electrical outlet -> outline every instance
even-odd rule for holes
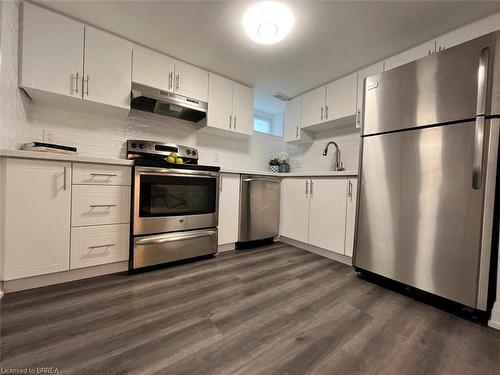
[[[52,130],[44,130],[44,142],[46,143],[50,143],[54,144],[56,139],[55,134]]]

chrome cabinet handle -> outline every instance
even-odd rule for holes
[[[90,173],[90,175],[94,177],[100,176],[111,177],[115,177],[119,175],[115,174],[101,173],[100,173]]]
[[[170,72],[169,75],[169,81],[168,85],[169,89],[172,89],[173,81],[173,72]]]
[[[310,196],[313,196],[313,180],[310,180]]]
[[[472,185],[474,189],[478,190],[482,188],[483,165],[485,121],[486,107],[486,102],[488,75],[489,53],[489,48],[487,47],[482,50],[480,54],[478,72],[477,102],[476,111],[476,118],[474,136],[473,172],[472,181]]]
[[[229,118],[229,129],[231,129],[232,125],[232,115],[230,115]]]
[[[105,248],[114,246],[117,245],[113,243],[111,244],[99,245],[93,246],[89,246],[88,249],[91,250],[99,248]]]
[[[323,110],[324,112],[323,106],[321,106],[321,121],[323,121]]]
[[[64,167],[63,172],[63,179],[64,177],[63,186],[63,190],[66,190],[67,188],[67,181],[66,183],[67,177],[67,167]]]
[[[306,180],[306,184],[305,193],[307,197],[308,195],[308,186],[309,182],[310,181]]]
[[[90,208],[94,208],[107,207],[115,207],[118,205],[114,204],[95,204],[93,205],[89,205]]]
[[[86,84],[86,90],[82,93],[84,94],[88,96],[89,96],[89,76],[88,74],[84,80],[83,79],[82,87],[85,88],[85,82]]]
[[[296,138],[300,137],[299,136],[298,131],[299,133],[299,129],[297,125],[296,127]]]
[[[237,117],[238,116],[234,115],[234,120],[233,129],[236,130]]]
[[[351,198],[352,200],[352,183],[349,179],[348,184],[348,198]]]
[[[73,74],[71,75],[72,83],[73,86],[73,80],[75,80],[75,88],[74,91],[72,87],[72,92],[78,93],[79,91],[78,85],[79,79],[79,74],[78,71],[75,76]]]
[[[329,106],[325,105],[325,119],[328,119],[328,107]]]
[[[176,91],[178,91],[180,86],[180,74],[177,74],[176,77]]]
[[[359,127],[360,127],[361,117],[361,112],[358,108],[357,113],[356,122],[358,126]]]

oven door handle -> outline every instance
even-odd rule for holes
[[[191,233],[187,233],[179,234],[178,233],[162,235],[141,239],[136,241],[136,245],[152,245],[161,244],[169,242],[173,242],[185,240],[189,240],[204,237],[211,236],[217,234],[217,230],[208,230],[204,231],[199,231]]]
[[[220,174],[217,172],[192,171],[194,172],[185,171],[184,173],[179,173],[178,170],[169,169],[149,168],[138,168],[136,172],[140,175],[168,176],[183,177],[194,177],[213,178],[217,178]]]

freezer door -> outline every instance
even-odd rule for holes
[[[478,77],[481,69],[480,62],[486,63],[483,73],[487,75],[486,104],[483,114],[489,115],[500,109],[498,103],[492,106],[492,100],[500,100],[500,66],[499,57],[495,57],[495,45],[499,39],[499,33],[492,33],[452,48],[431,55],[419,60],[366,79],[365,86],[363,129],[363,135],[383,133],[398,130],[466,120],[475,118],[478,113],[477,103],[478,99]]]
[[[475,121],[465,123],[400,132],[363,138],[361,180],[359,191],[358,223],[355,248],[354,266],[358,267],[461,303],[484,310],[486,306],[484,290],[487,286],[487,277],[489,270],[489,254],[491,250],[492,200],[497,151],[488,152],[490,148],[498,148],[498,123],[495,128],[495,135],[491,136],[490,122],[486,123],[484,164],[492,167],[489,173],[483,173],[483,183],[478,190],[472,186]],[[489,196],[487,213],[482,212],[487,188]],[[481,242],[482,235],[487,240],[489,230],[490,243]],[[478,302],[478,294],[482,294],[482,300]]]

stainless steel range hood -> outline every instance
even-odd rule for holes
[[[131,109],[143,111],[176,118],[193,122],[198,122],[206,118],[207,107],[207,103],[201,101],[165,91],[134,82],[132,82],[132,88]]]

